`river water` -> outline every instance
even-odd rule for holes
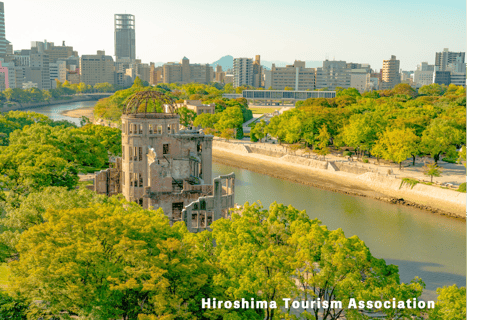
[[[428,300],[436,298],[435,289],[447,285],[466,286],[466,221],[438,215],[418,209],[390,204],[377,200],[332,192],[255,173],[251,171],[213,163],[213,177],[234,172],[236,176],[235,201],[239,204],[250,202],[261,201],[265,208],[275,201],[306,211],[311,218],[317,218],[331,230],[341,228],[347,237],[357,235],[368,246],[375,257],[385,259],[387,263],[399,266],[401,281],[408,282],[417,275],[427,284],[422,298]],[[88,101],[47,107],[37,108],[30,110],[44,114],[55,120],[68,120],[79,124],[80,120],[61,115],[61,111],[93,106],[95,102]]]

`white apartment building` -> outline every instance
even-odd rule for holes
[[[346,61],[334,61],[324,60],[322,68],[317,68],[316,73],[315,88],[318,89],[328,88],[328,90],[335,90],[336,87],[341,87],[346,89],[351,86],[351,70],[347,69],[347,65]]]
[[[433,83],[434,74],[434,70],[435,66],[434,65],[430,65],[429,66],[427,62],[422,62],[421,64],[417,66],[417,70],[414,73],[414,87],[419,88],[425,85],[429,85]]]
[[[247,58],[235,58],[233,62],[233,86],[236,87],[242,86],[244,85],[253,86],[254,79],[253,72],[253,59]]]
[[[51,63],[49,64],[50,68],[50,81],[52,81],[52,88],[56,88],[56,80],[58,80],[62,83],[64,83],[67,79],[66,75],[67,71],[66,65],[66,61],[61,61],[59,60],[55,63]]]
[[[350,72],[351,81],[350,82],[350,87],[357,89],[360,93],[371,90],[372,86],[370,82],[370,73],[368,73],[366,69],[351,69]]]

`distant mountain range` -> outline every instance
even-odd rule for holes
[[[233,62],[234,56],[228,55],[223,57],[209,64],[215,69],[217,65],[220,65],[224,71],[229,69],[233,69]],[[272,61],[261,60],[261,64],[269,71],[274,63],[278,67],[285,67],[286,65],[293,64],[294,61],[288,62],[276,60]],[[317,68],[323,66],[323,61],[315,61],[310,60],[306,61],[306,68]],[[156,67],[161,66],[165,63],[161,62],[156,62],[155,65]]]

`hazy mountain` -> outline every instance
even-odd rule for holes
[[[229,55],[227,55],[209,64],[215,69],[217,65],[220,65],[225,72],[228,68],[229,69],[233,68],[233,56]]]

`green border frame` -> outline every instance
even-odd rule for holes
[[[467,315],[472,319],[480,319],[480,310],[477,305],[480,295],[477,289],[480,283],[480,276],[475,268],[480,260],[477,246],[480,242],[480,232],[476,230],[479,225],[480,218],[477,214],[477,211],[480,207],[480,200],[477,196],[480,192],[480,184],[478,179],[480,174],[480,169],[474,165],[470,164],[470,183],[468,186],[468,191],[474,197],[467,197],[467,207],[471,211],[467,213]],[[480,102],[480,97],[476,91],[479,83],[479,78],[476,76],[478,72],[478,63],[476,59],[470,60],[470,75],[475,75],[466,83],[470,82],[470,95],[467,88],[467,103],[470,107],[467,111],[467,137],[474,137],[470,142],[471,149],[468,153],[468,157],[475,160],[480,153],[477,147],[477,139],[480,135],[480,127],[477,122],[480,118],[480,110],[477,106]],[[469,44],[471,57],[475,57],[479,52],[479,48],[478,37],[473,30],[478,30],[480,26],[476,15],[479,11],[480,5],[479,1],[470,1],[467,5],[467,28],[473,31],[470,34],[470,41],[467,45]],[[474,271],[468,274],[469,268]],[[468,243],[471,243],[469,248]]]

